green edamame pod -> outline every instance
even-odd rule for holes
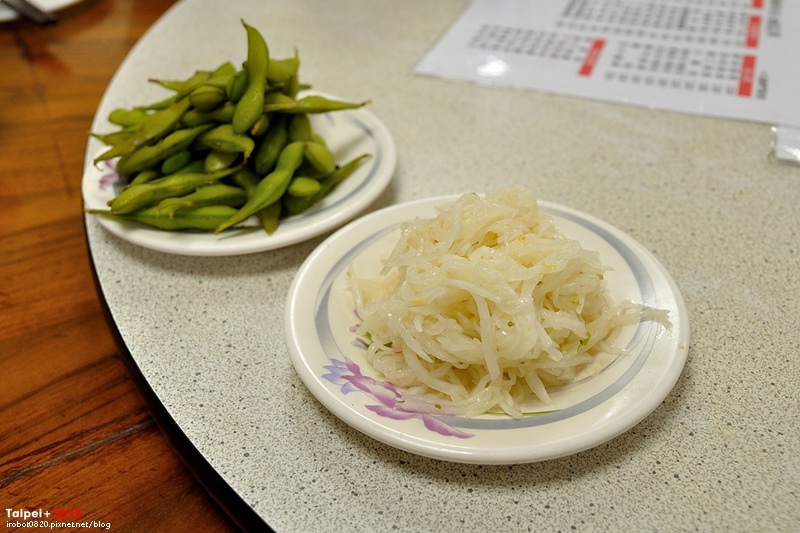
[[[216,233],[241,222],[253,215],[258,211],[278,201],[285,192],[293,176],[294,172],[303,161],[303,142],[298,141],[289,144],[281,151],[275,170],[261,180],[252,196],[245,205],[241,207],[235,215],[215,229]]]
[[[177,94],[184,86],[186,80],[172,80],[156,79],[152,79],[148,80],[166,89],[173,91]]]
[[[209,77],[204,83],[208,85],[222,89],[226,89],[227,84],[231,77],[235,75],[237,71],[235,66],[230,62],[225,62],[210,73]]]
[[[194,159],[185,166],[172,174],[174,175],[178,174],[193,173],[199,173],[206,172],[203,160],[198,160]],[[223,168],[218,170],[224,170]]]
[[[288,131],[290,141],[313,141],[313,132],[311,123],[307,114],[293,114],[289,120]]]
[[[243,153],[246,161],[249,157],[255,147],[255,141],[247,135],[236,133],[232,124],[221,124],[197,137],[196,146],[229,153]]]
[[[249,198],[253,196],[260,180],[260,177],[250,168],[245,166],[240,168],[230,176],[230,180],[237,186],[241,188],[245,191]]]
[[[160,169],[148,169],[137,173],[130,182],[120,190],[120,194],[124,190],[134,185],[152,182],[162,179],[166,176],[161,173]],[[203,163],[202,161],[191,161],[175,171],[170,175],[174,175],[182,173],[200,173],[204,172]],[[108,202],[109,207],[113,203],[113,199]]]
[[[254,168],[257,174],[263,176],[272,171],[276,164],[279,156],[284,147],[288,144],[289,140],[286,119],[286,117],[278,116],[273,120],[271,125],[266,134],[260,142],[258,147],[253,156]]]
[[[232,80],[236,73],[236,71],[229,74],[215,76],[211,77],[202,85],[215,88],[222,90],[224,94],[226,99],[229,99],[228,88],[232,81]]]
[[[167,98],[160,101],[155,102],[143,107],[144,111],[156,111],[165,109],[175,103],[178,99],[177,95],[172,95]]]
[[[91,133],[90,135],[96,138],[108,146],[116,146],[129,141],[130,137],[134,134],[136,128],[129,127],[107,134],[101,134]]]
[[[184,99],[173,104],[165,109],[157,111],[147,116],[140,124],[135,133],[126,141],[105,152],[95,159],[95,164],[101,161],[111,159],[115,157],[127,155],[133,152],[138,148],[156,141],[168,134],[179,122],[181,117],[189,108],[191,104],[188,100]]]
[[[330,99],[319,95],[310,95],[295,101],[295,105],[282,108],[277,110],[286,113],[302,113],[313,114],[324,113],[342,110],[356,109],[365,106],[371,102],[368,100],[361,102],[350,102]]]
[[[318,143],[314,141],[310,141],[305,144],[304,152],[305,160],[318,172],[322,175],[327,175],[334,171],[336,167],[335,157],[331,150],[326,145]]]
[[[113,124],[123,127],[138,126],[146,119],[148,115],[143,107],[136,107],[132,109],[125,109],[119,108],[112,111],[108,117],[108,121]]]
[[[239,158],[240,154],[236,152],[224,152],[217,150],[211,150],[206,156],[203,161],[203,167],[206,172],[212,172],[231,167],[237,160]]]
[[[237,103],[243,96],[247,88],[249,82],[248,78],[248,74],[246,70],[239,70],[229,80],[226,86],[226,91],[230,102]]]
[[[312,141],[313,141],[327,147],[328,145],[326,140],[322,136],[315,132],[312,135]]]
[[[181,124],[186,127],[193,127],[205,124],[222,123],[230,123],[233,117],[235,106],[232,102],[226,101],[220,106],[208,112],[203,112],[196,109],[191,109],[186,112],[181,119]]]
[[[156,206],[143,209],[134,213],[120,215],[107,210],[87,210],[88,213],[119,221],[132,221],[146,224],[164,230],[176,231],[181,230],[197,230],[210,231],[217,227],[221,222],[227,219],[236,212],[236,208],[224,205],[217,205],[213,206],[204,206],[184,209],[178,212],[173,218],[166,211],[158,211]]]
[[[117,194],[119,194],[123,191],[134,185],[150,182],[161,178],[162,176],[161,172],[156,169],[149,169],[136,174],[129,182],[120,188]],[[112,199],[106,202],[109,207],[113,203],[114,199]]]
[[[174,218],[176,212],[189,208],[212,205],[226,205],[234,207],[238,207],[244,204],[247,200],[247,195],[242,188],[220,183],[212,183],[212,184],[200,187],[194,191],[184,196],[161,200],[157,206],[157,210],[159,213],[164,210],[167,211],[169,218]]]
[[[202,70],[197,70],[189,78],[182,80],[174,80],[151,78],[150,81],[176,93],[177,99],[182,99],[190,93],[195,88],[199,86],[209,78],[210,72]]]
[[[280,84],[288,82],[292,77],[297,76],[300,62],[297,49],[296,48],[294,57],[280,60],[270,59],[268,67],[267,79],[270,84]]]
[[[193,90],[188,96],[189,100],[194,108],[201,112],[207,112],[214,109],[225,101],[227,96],[224,90],[219,88],[207,85],[202,85]]]
[[[128,214],[160,201],[164,199],[184,195],[202,186],[213,183],[237,170],[233,168],[211,173],[178,173],[160,179],[130,187],[122,191],[111,203],[111,213],[116,214]]]
[[[188,96],[193,91],[207,82],[211,75],[210,71],[198,70],[189,78],[182,83],[176,95],[178,99],[182,99]]]
[[[253,197],[260,181],[260,178],[254,171],[247,167],[243,167],[229,177],[230,180],[236,185],[244,190],[247,195],[248,200]],[[277,211],[271,206],[257,211],[255,215],[259,220],[261,226],[268,234],[272,234],[277,229],[279,222],[281,207],[278,206]]]
[[[266,232],[267,234],[272,235],[278,228],[282,210],[282,206],[281,202],[275,202],[260,210],[256,213],[260,221],[262,227]]]
[[[190,151],[186,149],[183,149],[171,155],[163,160],[160,168],[161,174],[166,175],[172,174],[178,171],[187,165],[190,161],[192,156]]]
[[[140,172],[133,177],[128,186],[145,183],[149,182],[162,177],[161,171],[153,169],[149,169]]]
[[[138,146],[160,138],[173,129],[179,122],[181,117],[190,106],[190,102],[177,101],[165,109],[156,111],[149,115],[140,125],[134,140],[134,145]]]
[[[371,156],[368,154],[362,154],[338,168],[328,176],[319,181],[320,189],[316,194],[310,196],[300,197],[287,195],[282,200],[288,214],[293,215],[299,214],[314,205],[332,191],[339,184],[354,173],[364,160]]]
[[[265,134],[268,130],[271,119],[269,113],[262,113],[262,114],[252,127],[250,131],[250,136],[256,138],[260,137]]]
[[[282,111],[297,108],[297,102],[294,98],[280,92],[270,92],[265,95],[264,102],[264,112],[269,112]]]
[[[264,95],[269,62],[269,53],[267,44],[262,35],[253,27],[242,21],[247,33],[248,51],[246,67],[248,75],[248,85],[241,99],[237,102],[232,123],[234,133],[241,134],[247,132],[255,123],[263,112],[264,102]]]
[[[322,187],[319,181],[315,178],[303,176],[294,176],[292,179],[287,189],[287,194],[297,197],[307,197],[315,195],[320,191]]]
[[[116,165],[117,172],[123,175],[128,175],[157,166],[165,159],[176,153],[189,147],[198,135],[209,129],[210,126],[205,125],[192,128],[175,130],[156,144],[143,146],[131,153],[120,158]]]
[[[284,84],[283,88],[283,92],[288,96],[292,98],[296,98],[298,94],[301,90],[310,89],[310,85],[301,84],[298,75],[294,75]]]

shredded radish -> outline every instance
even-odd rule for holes
[[[359,333],[370,340],[366,360],[392,384],[403,389],[403,408],[417,412],[471,416],[488,412],[504,412],[515,417],[524,415],[522,406],[536,399],[544,406],[551,402],[547,389],[572,382],[598,352],[620,351],[608,342],[618,327],[642,320],[642,306],[628,302],[612,302],[598,255],[558,232],[549,216],[540,211],[536,197],[524,187],[514,187],[482,196],[470,193],[440,208],[435,218],[414,220],[403,225],[400,238],[377,279],[351,279],[361,323]]]

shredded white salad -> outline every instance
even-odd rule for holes
[[[368,339],[367,361],[393,385],[403,390],[403,409],[416,412],[468,416],[500,411],[517,418],[524,415],[523,406],[537,400],[542,407],[551,403],[547,389],[572,382],[597,353],[623,353],[609,341],[619,327],[640,321],[645,313],[639,304],[611,301],[598,255],[558,232],[549,216],[540,210],[535,195],[519,186],[484,195],[466,194],[453,203],[441,207],[436,218],[414,220],[403,225],[400,238],[377,279],[358,279],[350,272],[357,311],[362,321],[358,333]]]

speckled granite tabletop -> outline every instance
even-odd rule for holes
[[[391,186],[368,210],[425,197],[524,183],[542,199],[589,213],[616,226],[647,247],[671,273],[686,301],[692,333],[688,361],[673,391],[653,413],[627,433],[587,451],[546,462],[509,466],[463,465],[419,457],[379,443],[338,420],[308,392],[289,361],[283,328],[284,303],[295,271],[326,235],[276,251],[230,257],[186,257],[152,251],[124,242],[87,218],[87,236],[101,291],[130,356],[164,408],[207,463],[268,524],[278,532],[339,531],[800,531],[800,465],[798,444],[800,313],[800,168],[772,161],[770,125],[700,117],[514,89],[482,86],[414,75],[414,66],[467,6],[464,0],[394,2],[275,0],[269,2],[196,0],[180,2],[137,48],[111,87],[135,87],[117,101],[105,100],[97,114],[150,97],[141,81],[151,76],[169,76],[244,56],[240,18],[262,29],[276,56],[300,48],[305,76],[325,93],[372,99],[371,111],[389,127],[397,144],[398,164]],[[162,46],[168,35],[194,36]]]

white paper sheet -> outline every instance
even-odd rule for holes
[[[416,73],[490,84],[503,85],[686,112],[800,128],[800,1],[784,0],[475,0],[417,66]]]

